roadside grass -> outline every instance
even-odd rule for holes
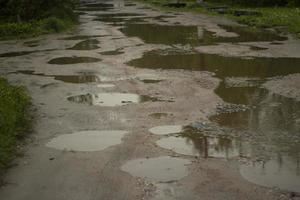
[[[73,27],[76,23],[76,21],[66,19],[62,19],[54,17],[50,17],[45,19],[39,20],[35,20],[30,22],[14,23],[0,22],[0,38],[1,40],[12,39],[19,39],[33,37],[38,36],[44,34],[56,33],[64,31],[69,29]]]
[[[181,2],[187,3],[187,6],[183,8],[169,8],[162,5],[172,2],[168,0],[137,0],[137,1],[151,5],[164,10],[171,11],[191,12],[200,13],[216,16],[225,16],[242,24],[245,24],[253,27],[260,28],[273,28],[280,32],[285,33],[290,33],[299,38],[300,38],[300,8],[290,7],[245,7],[234,5],[229,5],[229,14],[220,14],[211,11],[197,4],[194,0],[190,0],[180,1]],[[261,13],[261,15],[235,16],[231,14],[230,10],[256,11]],[[224,6],[224,4],[216,3],[210,3],[209,1],[208,6]]]
[[[24,87],[14,86],[9,85],[5,79],[0,77],[0,175],[3,170],[9,166],[9,164],[16,155],[17,151],[17,147],[18,141],[24,137],[26,133],[30,130],[31,123],[30,116],[28,112],[28,108],[30,104],[30,98],[27,93],[26,89]]]

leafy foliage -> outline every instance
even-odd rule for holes
[[[30,99],[27,94],[25,89],[23,87],[19,87],[11,86],[7,83],[5,79],[0,78],[0,169],[6,167],[9,162],[12,158],[14,154],[17,140],[22,137],[25,131],[29,126],[29,118],[26,111],[30,101]]]

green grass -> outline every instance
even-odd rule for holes
[[[28,112],[28,107],[30,103],[30,99],[25,88],[24,87],[12,86],[8,84],[6,80],[0,77],[0,171],[4,169],[9,166],[9,164],[16,154],[17,150],[16,147],[19,139],[22,139],[28,131],[30,127],[30,118]]]
[[[0,39],[4,40],[5,39],[19,39],[38,36],[39,35],[52,33],[56,33],[64,31],[70,29],[76,22],[71,20],[67,20],[61,19],[55,17],[51,17],[42,20],[38,20],[30,22],[16,23],[10,23],[0,22]]]
[[[278,7],[268,7],[258,8],[248,7],[234,6],[230,5],[230,9],[246,10],[253,11],[258,11],[262,13],[262,16],[244,16],[238,17],[230,14],[226,14],[225,16],[236,21],[242,24],[245,24],[253,27],[262,28],[275,28],[275,29],[285,33],[290,33],[294,35],[300,39],[300,8]],[[168,8],[163,6],[163,4],[172,2],[168,0],[138,0],[138,1],[149,4],[158,8],[169,11],[179,11],[200,13],[217,16],[223,16],[225,15],[218,14],[214,12],[211,12],[206,9],[202,7],[197,5],[194,0],[180,1],[187,3],[187,7],[183,8]],[[215,4],[209,3],[213,7],[219,4]]]

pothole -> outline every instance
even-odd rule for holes
[[[158,101],[158,99],[149,96],[127,93],[105,93],[93,94],[90,93],[82,95],[68,97],[67,99],[70,101],[77,103],[89,105],[105,106],[109,107],[118,106],[122,106],[130,104],[138,103],[148,101]]]
[[[108,88],[115,87],[115,85],[113,84],[98,84],[97,87],[100,88]]]
[[[170,134],[179,133],[183,130],[183,126],[181,125],[163,125],[165,126],[160,126],[154,127],[149,129],[150,132],[156,135],[166,135]]]
[[[51,64],[64,65],[71,64],[88,63],[98,62],[102,60],[98,58],[88,57],[79,57],[75,56],[73,57],[63,57],[55,58],[49,61],[48,63]]]
[[[105,131],[82,131],[70,134],[66,134],[60,135],[54,138],[49,142],[45,146],[61,150],[72,151],[82,151],[86,152],[93,151],[99,151],[107,148],[114,145],[120,144],[124,135],[128,132],[125,131],[117,130],[109,130]]]
[[[98,43],[99,45],[99,41],[95,39],[88,39],[84,41],[82,41],[80,42],[73,46],[73,47],[67,49],[70,50],[92,50],[97,49],[99,48]]]
[[[132,176],[145,178],[151,181],[162,182],[170,182],[179,180],[188,175],[188,172],[187,165],[190,164],[190,161],[186,159],[171,157],[167,156],[163,156],[161,157],[145,159],[139,159],[131,160],[121,167],[122,170],[131,174]]]

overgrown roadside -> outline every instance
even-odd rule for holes
[[[32,37],[44,34],[61,32],[69,29],[74,26],[77,22],[77,15],[74,11],[75,7],[77,4],[77,0],[51,0],[38,1],[22,0],[24,1],[16,0],[0,0],[0,40],[7,39],[16,39]]]
[[[221,1],[215,2],[207,1],[206,0],[204,4],[200,4],[193,0],[179,1],[187,6],[183,7],[171,7],[164,6],[172,1],[166,0],[138,0],[138,1],[152,5],[161,9],[175,11],[179,11],[201,13],[218,16],[225,16],[238,22],[244,24],[254,27],[259,28],[273,28],[280,32],[285,33],[290,33],[300,38],[300,7],[289,7],[285,6],[279,7],[265,7],[245,6],[234,4],[225,3]]]
[[[25,88],[21,86],[13,86],[8,83],[5,79],[0,77],[0,184],[1,182],[1,175],[4,169],[8,167],[13,158],[16,156],[17,150],[17,144],[25,135],[30,129],[31,125],[31,119],[28,110],[30,103],[30,99]]]

